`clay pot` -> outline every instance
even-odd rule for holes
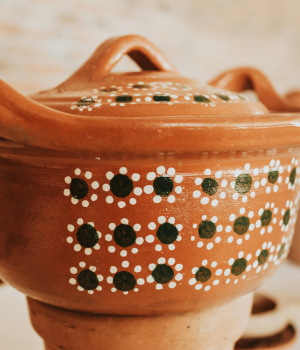
[[[286,350],[291,348],[294,344],[297,337],[295,327],[290,322],[290,309],[294,305],[288,305],[276,298],[258,294],[255,294],[251,317],[243,336],[235,345],[235,350],[241,350],[245,349],[254,350]]]
[[[189,349],[230,350],[241,335],[250,313],[252,291],[274,273],[288,253],[294,229],[299,192],[298,182],[300,150],[299,114],[272,114],[261,102],[250,102],[246,96],[206,85],[180,76],[162,54],[149,41],[137,36],[128,36],[109,40],[100,46],[88,61],[65,82],[56,88],[26,98],[4,83],[0,82],[0,198],[3,205],[0,220],[2,235],[0,246],[0,275],[2,279],[28,296],[31,319],[36,330],[45,339],[46,349],[128,349],[138,343],[144,349]],[[143,70],[137,73],[113,74],[109,71],[127,53]]]

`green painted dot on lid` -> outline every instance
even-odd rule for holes
[[[294,168],[291,173],[290,176],[290,182],[293,186],[294,185],[296,177],[296,168]]]
[[[258,261],[259,265],[262,265],[266,263],[268,258],[269,254],[268,250],[263,250],[258,257]]]
[[[210,100],[204,96],[202,95],[195,95],[194,97],[194,101],[199,102],[205,103],[210,102]]]
[[[209,239],[213,238],[216,232],[216,225],[211,221],[206,220],[202,221],[198,228],[199,237],[203,239]]]
[[[290,209],[288,209],[285,213],[283,218],[283,222],[285,226],[287,226],[289,222],[290,218]]]
[[[154,101],[159,102],[169,102],[171,101],[170,96],[164,95],[154,95],[153,98]]]
[[[277,170],[273,170],[275,171],[270,171],[268,174],[268,179],[269,183],[275,184],[278,178],[279,174]]]
[[[203,192],[204,192],[211,196],[217,193],[218,189],[218,183],[215,179],[211,178],[205,178],[202,183],[201,185]]]
[[[248,174],[242,174],[238,176],[235,181],[235,185],[234,186],[236,191],[241,194],[244,194],[251,190],[252,182],[252,177]]]
[[[244,216],[240,217],[238,217],[234,222],[233,228],[235,233],[236,233],[239,235],[244,235],[248,230],[250,223],[250,221],[248,217]]]
[[[85,97],[81,98],[81,100],[77,102],[77,105],[78,107],[83,106],[87,106],[91,105],[95,103],[95,100],[91,97]]]
[[[280,249],[278,253],[278,258],[280,259],[284,252],[285,248],[285,244],[283,244]]]
[[[262,215],[261,216],[261,225],[264,226],[268,226],[270,224],[272,217],[272,212],[269,210],[264,210]]]
[[[131,102],[132,100],[132,96],[128,95],[122,95],[120,96],[116,96],[115,101],[119,103],[122,103],[120,102],[124,103]]]
[[[195,276],[196,280],[203,283],[208,281],[211,277],[212,273],[211,273],[210,269],[207,268],[203,266],[201,266],[197,271],[195,274]]]
[[[247,262],[246,259],[242,258],[240,259],[236,259],[231,268],[231,273],[236,276],[238,276],[242,274],[245,270],[247,266]]]
[[[229,97],[225,95],[220,94],[216,94],[216,96],[225,101],[228,101],[229,99]]]

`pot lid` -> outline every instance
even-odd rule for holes
[[[0,147],[13,147],[17,144],[48,150],[89,153],[93,156],[119,154],[149,154],[153,155],[207,152],[246,151],[279,148],[300,147],[300,113],[270,113],[266,106],[257,100],[253,101],[239,92],[234,93],[223,88],[232,80],[222,78],[214,82],[214,87],[181,77],[157,48],[144,38],[130,35],[111,39],[103,43],[85,64],[68,79],[56,88],[39,93],[28,98],[22,95],[0,80]],[[142,72],[134,73],[114,74],[110,72],[113,67],[127,53],[141,68]],[[240,85],[232,84],[241,91],[245,84]]]
[[[108,116],[129,115],[133,117],[198,115],[207,115],[264,114],[269,111],[259,102],[249,101],[247,97],[241,94],[203,84],[195,80],[181,77],[159,50],[148,41],[140,36],[129,35],[127,36],[109,39],[100,46],[86,63],[66,81],[57,87],[31,96],[32,99],[50,108],[71,114],[91,116]],[[142,70],[141,72],[114,74],[109,72],[126,53],[134,60]]]

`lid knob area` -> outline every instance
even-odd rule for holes
[[[212,86],[238,92],[242,92],[248,90],[253,90],[257,93],[258,98],[269,110],[279,112],[296,112],[300,111],[300,99],[293,99],[288,96],[286,97],[281,97],[275,90],[268,78],[263,73],[256,69],[249,67],[240,68],[227,71],[221,74],[208,83]]]
[[[127,36],[116,37],[109,39],[100,45],[94,53],[72,76],[59,86],[59,88],[68,88],[70,85],[97,82],[104,76],[108,74],[117,63],[121,60],[123,56],[127,55],[136,62],[139,67],[143,70],[149,71],[162,71],[172,73],[177,73],[176,69],[172,65],[158,48],[145,38],[137,35],[125,35]]]

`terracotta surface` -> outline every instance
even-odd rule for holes
[[[85,314],[56,308],[36,301],[32,299],[28,299],[31,321],[37,333],[45,339],[46,345],[46,350],[70,349],[74,350],[85,349],[85,344],[89,344],[89,350],[95,350],[109,349],[111,350],[139,348],[146,350],[156,349],[162,350],[171,348],[175,350],[184,349],[196,349],[195,345],[199,344],[198,349],[215,350],[232,350],[232,345],[240,335],[245,327],[250,313],[253,297],[251,293],[227,304],[202,311],[198,311],[176,314],[148,316],[121,316]],[[214,332],[218,328],[218,337]]]
[[[0,247],[0,277],[32,299],[54,306],[53,313],[60,314],[58,307],[89,313],[119,315],[153,315],[206,310],[224,304],[250,292],[273,274],[287,254],[293,234],[300,195],[299,188],[300,135],[297,125],[300,120],[300,114],[271,114],[262,103],[250,100],[244,95],[213,87],[180,77],[173,67],[153,45],[141,37],[129,36],[110,40],[101,45],[91,58],[69,79],[58,87],[27,99],[1,81],[0,128],[0,198],[4,204],[0,221],[3,232]],[[127,53],[145,70],[141,73],[109,74],[110,69]],[[200,343],[193,346],[199,349]]]

